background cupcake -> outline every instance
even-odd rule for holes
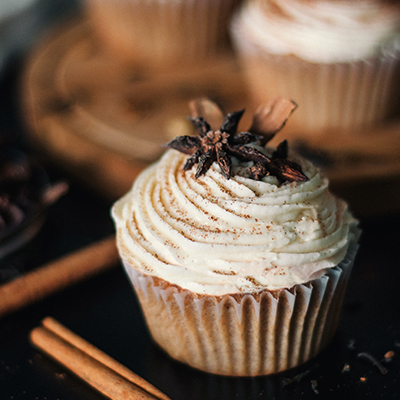
[[[345,203],[328,192],[328,182],[313,165],[301,157],[287,154],[287,143],[283,142],[274,150],[250,145],[262,131],[265,140],[270,139],[291,112],[290,102],[278,101],[258,110],[249,133],[236,134],[237,124],[243,112],[229,114],[219,130],[212,131],[204,119],[195,117],[194,121],[202,139],[191,136],[180,137],[170,143],[170,147],[190,155],[186,156],[174,150],[167,151],[159,162],[146,169],[137,179],[131,190],[113,206],[113,217],[116,224],[118,245],[125,269],[136,291],[153,338],[170,356],[201,370],[223,375],[252,376],[274,373],[299,365],[314,356],[326,346],[335,333],[347,281],[356,251],[358,235],[357,222],[350,214]]]
[[[231,29],[234,42],[255,103],[265,101],[277,95],[296,100],[300,106],[290,126],[303,135],[321,133],[327,130],[360,130],[380,123],[399,111],[399,62],[400,4],[387,1],[355,1],[249,0],[235,17]]]
[[[85,5],[96,35],[107,50],[123,60],[138,63],[142,62],[147,65],[160,68],[167,64],[173,64],[178,65],[197,62],[227,51],[229,39],[228,28],[231,15],[240,0],[123,0],[85,0]]]

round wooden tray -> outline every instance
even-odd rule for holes
[[[201,96],[212,97],[229,110],[242,91],[239,71],[233,59],[226,58],[190,69],[176,67],[173,71],[153,72],[140,66],[120,64],[101,49],[92,36],[89,23],[84,20],[78,20],[62,26],[48,36],[47,40],[40,45],[28,61],[22,83],[22,106],[29,131],[35,143],[55,160],[110,198],[116,198],[128,189],[137,173],[147,164],[157,159],[165,149],[161,146],[176,136],[186,133],[193,128],[187,119],[189,100]]]
[[[147,165],[157,159],[164,150],[162,145],[177,135],[187,134],[192,128],[186,117],[189,113],[188,101],[198,96],[207,96],[217,101],[227,112],[247,107],[243,123],[244,130],[249,124],[255,107],[251,103],[245,89],[240,71],[233,57],[209,61],[190,69],[180,66],[162,72],[146,69],[141,65],[125,65],[108,55],[95,40],[88,21],[79,19],[57,28],[37,48],[27,62],[22,81],[21,99],[25,120],[34,143],[50,157],[69,171],[108,198],[114,200],[128,190],[137,174]],[[305,138],[285,127],[277,141],[290,137],[292,143],[309,156],[329,160],[323,166],[335,192],[346,198],[358,215],[375,214],[400,209],[400,126],[398,122],[372,131],[352,135],[335,132]]]

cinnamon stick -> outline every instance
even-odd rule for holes
[[[115,242],[115,237],[111,236],[99,242],[95,243],[36,269],[10,282],[0,286],[0,317],[44,298],[73,284],[88,278],[100,272],[118,264],[119,257]]]
[[[103,364],[136,385],[140,387],[155,397],[161,400],[171,400],[163,393],[144,379],[133,372],[123,365],[70,330],[53,318],[51,317],[47,317],[42,320],[42,325],[47,329],[85,353]]]
[[[38,327],[31,331],[30,338],[33,344],[74,373],[91,386],[112,400],[156,400],[156,398],[143,390],[119,374],[57,335],[44,327]]]

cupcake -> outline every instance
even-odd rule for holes
[[[120,59],[137,64],[139,63],[161,69],[166,65],[172,64],[176,65],[197,63],[215,56],[229,51],[229,22],[235,8],[240,0],[117,0],[85,0],[84,4],[95,35],[106,50]]]
[[[203,371],[228,376],[254,376],[275,373],[300,365],[316,355],[329,343],[336,330],[346,285],[356,252],[359,230],[345,203],[330,193],[327,180],[315,166],[305,159],[289,152],[286,140],[275,149],[268,147],[268,143],[284,124],[295,107],[292,102],[278,98],[259,108],[248,131],[237,134],[238,124],[244,111],[229,113],[225,119],[216,105],[204,99],[192,104],[192,120],[200,136],[182,136],[173,140],[160,160],[141,173],[128,193],[114,204],[112,214],[117,229],[117,243],[124,267],[139,299],[148,327],[155,342],[173,358]]]
[[[253,98],[256,103],[264,102],[278,95],[296,99],[301,106],[291,122],[291,127],[303,135],[313,135],[337,130],[354,132],[373,127],[384,122],[399,111],[400,25],[400,6],[398,2],[367,0],[334,1],[328,0],[315,1],[295,0],[249,0],[234,17],[231,27],[232,38]]]

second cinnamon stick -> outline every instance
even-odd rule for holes
[[[100,362],[61,338],[57,335],[44,327],[37,327],[31,333],[30,338],[32,343],[54,359],[59,362],[87,383],[103,394],[113,400],[157,400],[157,399]]]
[[[103,364],[128,380],[146,391],[160,400],[169,400],[171,399],[147,381],[96,347],[63,325],[52,317],[47,317],[42,320],[42,324],[45,328],[54,333],[64,340]]]
[[[73,284],[85,279],[102,271],[118,264],[119,258],[114,235],[95,243],[43,266],[9,282],[0,286],[0,317],[10,313],[27,305],[42,299]]]

